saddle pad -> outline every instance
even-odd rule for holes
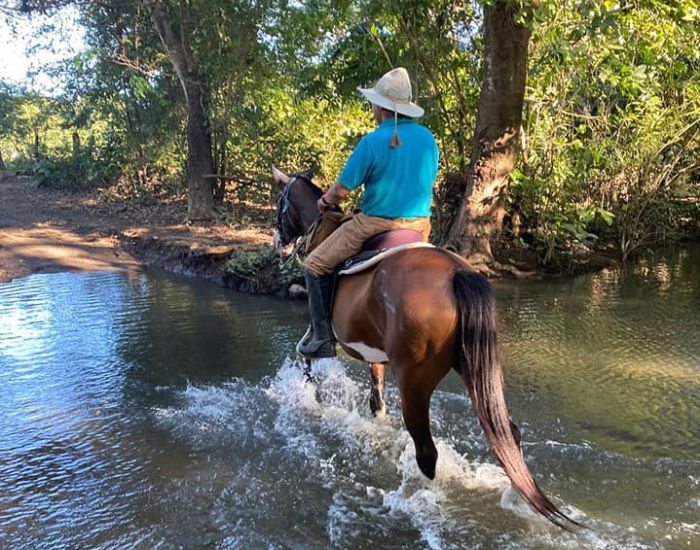
[[[369,251],[364,252],[352,257],[343,264],[341,266],[337,272],[337,275],[349,275],[358,273],[367,269],[375,265],[384,259],[398,252],[409,249],[416,248],[435,248],[433,244],[421,242],[414,242],[383,250]]]
[[[422,242],[422,236],[421,232],[409,229],[396,229],[380,233],[369,238],[363,245],[362,251],[380,251],[410,243]]]

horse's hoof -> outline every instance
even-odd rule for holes
[[[380,420],[386,418],[386,407],[383,402],[379,406],[373,396],[370,399],[370,408],[372,415],[376,418]]]
[[[432,480],[435,478],[436,470],[436,465],[438,453],[431,441],[430,445],[421,452],[416,447],[416,460],[420,470],[428,479]]]

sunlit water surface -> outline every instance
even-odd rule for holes
[[[379,423],[369,415],[366,367],[345,357],[318,363],[315,386],[305,383],[301,367],[291,359],[294,342],[305,327],[304,304],[243,295],[164,276],[93,273],[36,275],[0,286],[0,548],[299,548],[332,546],[342,548],[700,548],[700,248],[687,246],[648,258],[627,271],[613,270],[579,278],[497,285],[509,406],[523,432],[525,456],[546,492],[564,509],[591,529],[565,534],[537,519],[515,496],[488,451],[457,376],[450,374],[432,400],[432,420],[440,454],[436,481],[428,482],[416,469],[412,445],[399,417],[397,393],[388,381],[389,419]]]

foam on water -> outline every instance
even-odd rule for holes
[[[303,494],[309,508],[322,524],[323,536],[334,545],[346,546],[364,537],[370,524],[373,536],[395,542],[396,532],[406,537],[404,545],[419,537],[428,548],[455,548],[455,540],[492,541],[496,538],[502,548],[517,547],[525,543],[547,547],[568,548],[650,547],[640,540],[635,529],[587,517],[582,511],[558,501],[562,511],[592,528],[576,534],[562,533],[542,519],[517,495],[501,468],[477,455],[473,460],[464,454],[483,447],[483,435],[471,424],[458,430],[453,426],[465,420],[454,416],[468,403],[463,397],[436,391],[431,414],[438,420],[433,427],[439,456],[435,481],[425,478],[416,465],[414,445],[401,420],[395,394],[390,396],[390,415],[381,421],[372,417],[368,405],[369,383],[356,373],[349,374],[343,364],[334,359],[318,361],[314,366],[314,383],[308,383],[301,363],[287,358],[275,374],[254,385],[238,379],[219,386],[190,386],[181,392],[178,405],[153,410],[159,423],[202,450],[233,444],[258,448],[271,463],[293,461],[291,468],[305,472],[286,494],[287,500]],[[281,474],[247,468],[237,470],[236,483],[247,486],[261,502],[280,497],[266,494],[265,478]],[[544,440],[529,449],[577,457],[597,452],[590,444]],[[698,525],[679,522],[673,530],[697,535]],[[261,533],[250,533],[238,542],[269,540]],[[513,528],[504,533],[503,524],[512,524]],[[258,515],[270,512],[262,504]],[[484,518],[492,518],[493,526]]]
[[[182,405],[174,407],[154,407],[153,411],[158,422],[186,439],[197,448],[204,448],[221,445],[222,440],[227,441],[234,439],[239,443],[250,438],[265,440],[268,436],[260,389],[239,379],[235,379],[220,386],[209,386],[201,387],[190,385],[181,393]]]
[[[287,359],[274,375],[253,386],[239,379],[217,387],[190,386],[181,393],[182,403],[175,407],[154,409],[158,421],[200,448],[208,448],[235,439],[240,445],[251,432],[260,445],[279,445],[282,452],[299,457],[306,462],[305,468],[316,472],[316,482],[323,488],[334,492],[327,510],[326,534],[333,543],[357,536],[359,525],[371,518],[389,529],[397,522],[408,522],[429,548],[445,548],[445,537],[456,530],[469,530],[471,523],[463,517],[464,501],[473,498],[473,493],[493,494],[492,501],[504,508],[536,522],[541,522],[510,488],[510,482],[501,469],[493,464],[469,460],[456,449],[453,434],[449,439],[435,438],[439,456],[435,481],[426,479],[417,467],[413,442],[404,427],[396,409],[386,419],[379,421],[371,416],[367,402],[369,386],[350,377],[341,363],[334,359],[318,361],[314,366],[314,384],[308,384],[301,363]],[[447,423],[441,404],[452,402],[460,406],[467,403],[465,399],[444,393],[436,398],[436,417]],[[469,448],[475,445],[472,431],[465,429],[459,445]]]

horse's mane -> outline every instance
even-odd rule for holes
[[[295,173],[292,177],[300,180],[304,182],[310,190],[312,190],[318,199],[324,192],[317,185],[313,183],[310,177],[305,173]]]

